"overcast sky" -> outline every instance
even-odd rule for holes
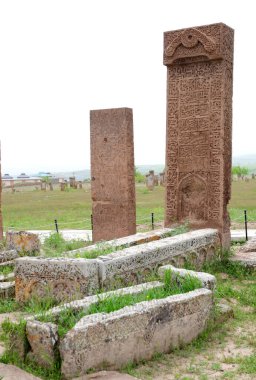
[[[233,103],[233,155],[256,153],[256,137],[255,117],[256,101],[256,76],[254,72],[256,54],[255,43],[255,1],[203,0],[185,0],[179,1],[167,0],[41,0],[0,0],[0,138],[2,142],[2,171],[15,174],[24,171],[28,173],[42,171],[78,170],[90,167],[89,131],[89,109],[124,107],[133,107],[136,164],[151,164],[164,163],[165,149],[166,77],[166,67],[162,65],[163,31],[218,22],[223,22],[235,29],[234,92]]]

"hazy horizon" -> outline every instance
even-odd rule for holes
[[[14,176],[21,174],[23,172],[27,174],[28,175],[33,175],[37,174],[41,172],[46,173],[48,172],[53,173],[69,173],[75,172],[90,171],[90,167],[79,167],[71,169],[55,170],[54,168],[51,170],[45,169],[40,168],[39,170],[34,170],[30,171],[25,168],[22,169],[24,170],[4,170],[3,164],[2,166],[2,175],[6,173],[7,173]],[[233,165],[237,165],[246,166],[252,165],[256,167],[256,154],[245,154],[247,155],[233,156],[232,161]],[[164,163],[147,163],[139,164],[135,163],[136,168],[137,167],[158,167],[156,166],[162,167],[166,164]]]

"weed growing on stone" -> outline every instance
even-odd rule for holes
[[[8,266],[0,266],[0,275],[7,275],[13,272],[13,268],[14,267],[10,266],[6,265]]]
[[[165,232],[167,233],[163,234],[163,238],[166,238],[174,236],[188,232],[189,232],[189,224],[190,223],[186,222],[185,223],[172,229],[170,232]]]
[[[92,250],[83,252],[79,252],[73,257],[78,258],[94,259],[102,255],[105,255],[119,251],[129,247],[127,245],[117,246],[113,246],[110,244],[106,242],[102,242],[97,244],[97,248]]]
[[[13,299],[1,299],[0,302],[0,314],[12,312],[17,311],[20,309],[20,305]]]
[[[196,278],[191,276],[181,277],[175,276],[175,280],[172,279],[171,271],[166,271],[163,287],[159,288],[154,288],[146,290],[144,292],[137,294],[114,295],[104,298],[98,297],[98,302],[90,306],[87,311],[79,311],[68,308],[63,309],[58,316],[44,315],[37,318],[38,320],[46,322],[54,322],[58,324],[58,331],[60,337],[64,336],[83,316],[99,313],[110,313],[121,309],[127,306],[131,306],[144,301],[148,301],[165,298],[172,295],[189,292],[202,287],[201,281]]]

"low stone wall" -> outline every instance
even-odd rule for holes
[[[172,264],[179,267],[183,267],[185,260],[190,260],[199,268],[206,259],[212,257],[216,248],[219,244],[219,238],[217,230],[209,229],[205,229],[191,232],[131,247],[94,259],[50,258],[20,258],[16,260],[16,268],[15,272],[16,282],[16,300],[21,301],[29,299],[33,293],[40,296],[50,295],[60,300],[64,300],[68,298],[76,299],[88,295],[95,294],[100,287],[107,289],[116,286],[120,287],[127,284],[144,282],[147,274],[164,264]]]
[[[64,378],[68,379],[85,374],[90,368],[99,369],[104,365],[113,368],[119,368],[130,362],[150,359],[156,353],[169,352],[170,350],[188,343],[194,339],[204,330],[213,310],[213,302],[212,291],[205,289],[199,289],[188,293],[169,297],[164,299],[142,302],[133,306],[126,307],[118,311],[107,314],[102,313],[86,316],[79,321],[73,329],[69,331],[61,342],[59,347],[62,361],[61,370]]]
[[[38,321],[39,315],[25,318],[27,320],[26,329],[26,335],[30,349],[28,353],[24,354],[24,352],[20,353],[20,350],[17,350],[22,360],[23,360],[26,354],[35,362],[39,365],[47,368],[53,365],[57,359],[59,354],[58,352],[59,338],[57,333],[58,329],[56,323],[42,322]],[[111,296],[119,296],[127,294],[139,294],[147,290],[159,288],[165,285],[161,282],[155,281],[130,287],[104,293],[102,293],[96,296],[90,296],[83,298],[85,299],[78,300],[53,308],[46,313],[44,313],[44,317],[51,316],[55,322],[57,322],[60,313],[66,309],[70,309],[76,312],[82,311],[87,312],[90,306],[96,304],[100,301]],[[15,341],[11,341],[13,346],[17,346],[17,337],[15,337]],[[22,347],[22,342],[20,341],[17,347]]]
[[[40,258],[24,257],[16,260],[15,269],[15,286],[16,300],[22,302],[27,300],[33,296],[37,296],[41,297],[50,296],[58,300],[75,299],[81,298],[86,295],[94,294],[99,290],[98,261],[92,259],[88,260],[84,259],[70,259],[60,258],[56,259],[50,258]]]
[[[162,229],[151,231],[139,233],[120,238],[91,245],[90,246],[78,249],[63,253],[64,256],[73,257],[84,253],[89,252],[100,249],[102,247],[111,247],[115,248],[130,247],[162,239],[167,237],[174,229],[168,228],[162,228]]]
[[[177,267],[183,267],[186,261],[191,261],[196,267],[200,269],[205,260],[213,258],[215,250],[220,245],[218,231],[213,229],[204,229],[190,232],[167,238],[154,242],[149,243],[115,252],[114,253],[99,257],[100,282],[102,287],[107,288],[111,287],[117,281],[121,279],[126,282],[142,282],[147,274],[153,270],[157,270],[160,265],[167,264],[172,264]]]

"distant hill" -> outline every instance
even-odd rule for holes
[[[256,154],[250,154],[252,155],[234,156],[233,158],[232,165],[234,166],[238,165],[243,166],[245,166],[249,168],[250,173],[255,172],[256,174]],[[90,179],[90,172],[89,168],[84,170],[64,172],[55,172],[54,174],[56,177],[68,179],[69,177],[74,176],[78,179],[76,180],[81,180]],[[164,164],[151,164],[146,165],[135,165],[140,173],[145,174],[149,172],[149,170],[154,170],[156,174],[157,174],[163,171],[165,166]]]
[[[250,173],[256,173],[256,154],[253,154],[249,155],[245,155],[237,156],[233,157],[232,164],[234,166],[240,165],[241,166],[248,167]]]
[[[85,170],[74,171],[70,172],[54,172],[54,177],[55,175],[58,179],[59,178],[69,179],[69,177],[75,176],[77,180],[81,181],[90,178],[90,171],[89,169],[85,169]]]
[[[70,179],[68,177],[75,176],[77,180],[82,180],[89,179],[90,177],[90,171],[89,169],[85,169],[85,170],[74,171],[70,172],[56,172],[52,173],[58,178]],[[159,165],[136,165],[137,169],[143,174],[145,174],[149,172],[149,170],[154,170],[157,174],[164,170],[164,165],[157,164]]]

